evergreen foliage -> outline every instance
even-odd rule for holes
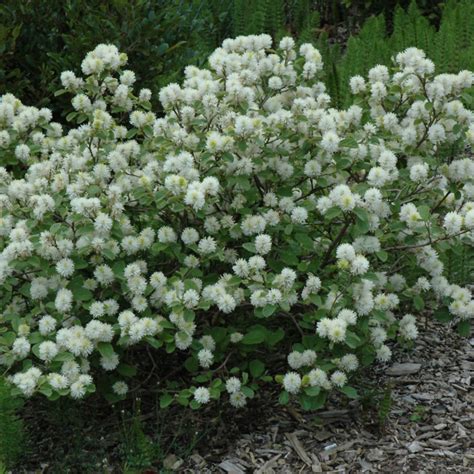
[[[373,65],[386,63],[394,53],[411,46],[423,49],[436,63],[438,72],[450,72],[474,68],[474,3],[470,0],[449,0],[445,3],[423,0],[400,1],[338,2],[322,0],[178,0],[153,2],[146,0],[100,2],[96,1],[68,0],[59,5],[55,2],[5,0],[0,9],[0,93],[12,91],[23,101],[40,105],[52,105],[63,100],[52,96],[57,87],[57,77],[62,70],[74,67],[86,52],[105,37],[135,58],[131,65],[144,85],[155,92],[166,83],[180,81],[185,64],[204,65],[207,55],[226,38],[241,35],[268,33],[276,40],[290,33],[301,42],[312,42],[321,52],[325,66],[325,80],[336,107],[347,105],[349,100],[348,79],[355,74],[365,74]],[[361,18],[367,18],[358,33],[350,36],[345,47],[338,44],[336,23],[341,23],[349,32]],[[33,77],[42,78],[39,84]]]

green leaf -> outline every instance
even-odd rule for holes
[[[161,340],[156,339],[156,338],[151,336],[147,336],[145,339],[147,343],[154,348],[157,349],[162,347],[163,343]]]
[[[353,137],[349,137],[340,141],[339,146],[342,147],[353,148],[357,148],[358,146],[358,142]]]
[[[241,342],[244,344],[251,345],[258,344],[264,342],[266,337],[266,333],[265,328],[261,327],[258,327],[251,330],[246,334],[244,336]]]
[[[306,393],[302,393],[299,397],[300,403],[303,409],[307,411],[312,410],[317,410],[321,408],[325,404],[326,398],[326,393],[321,391],[318,395],[314,396],[307,395]]]
[[[0,336],[0,345],[2,345],[11,346],[15,340],[16,338],[16,334],[13,332],[7,332]]]
[[[73,294],[75,299],[81,301],[88,301],[92,299],[93,297],[93,293],[89,290],[85,288],[77,288],[73,290]]]
[[[137,134],[138,130],[136,129],[130,129],[127,133],[126,137],[129,139],[134,137]]]
[[[356,334],[351,331],[347,331],[346,335],[346,339],[345,341],[348,346],[353,349],[359,347],[362,343],[361,339]]]
[[[444,307],[439,309],[434,312],[434,318],[439,321],[445,323],[449,322],[452,320],[452,316],[448,309],[449,308]]]
[[[196,410],[200,408],[201,406],[201,404],[197,402],[197,401],[193,399],[189,404],[190,407],[194,410]]]
[[[426,205],[422,205],[417,208],[419,213],[421,217],[424,221],[428,221],[431,217],[431,214],[430,207]]]
[[[164,243],[156,242],[158,243],[153,244],[151,248],[151,251],[153,255],[157,255],[167,248],[168,246],[168,244]]]
[[[39,390],[40,393],[44,394],[48,398],[52,396],[53,394],[52,388],[46,385],[47,386],[42,386]]]
[[[359,397],[359,395],[357,391],[354,387],[348,386],[347,385],[341,388],[340,387],[340,391],[346,395],[348,397],[354,399],[358,399]]]
[[[78,277],[70,282],[69,287],[73,294],[74,298],[79,301],[87,301],[93,298],[93,293],[89,290],[83,287],[84,283],[82,278]]]
[[[342,210],[338,207],[331,207],[324,215],[324,216],[327,220],[331,220],[338,216],[342,215]]]
[[[276,305],[267,305],[263,307],[262,312],[262,316],[265,317],[269,317],[276,311],[277,307]]]
[[[255,393],[250,387],[244,386],[241,389],[242,393],[243,393],[249,398],[253,398],[255,394]]]
[[[259,360],[255,359],[257,360],[252,360],[249,364],[249,370],[251,375],[255,378],[256,378],[263,374],[265,370],[265,366],[263,362]]]
[[[457,326],[457,333],[464,337],[469,337],[471,332],[471,324],[469,320],[462,320]]]
[[[421,311],[424,307],[424,301],[422,297],[418,295],[416,295],[413,300],[414,307],[419,311]]]
[[[73,258],[74,265],[76,270],[87,268],[89,265],[89,263],[85,260],[81,258],[77,257]]]
[[[210,374],[208,373],[206,374],[202,374],[197,376],[193,378],[193,382],[194,381],[198,383],[203,383],[208,382],[210,378]]]
[[[272,332],[272,331],[267,332],[266,339],[267,344],[270,346],[274,346],[284,338],[285,334],[284,329],[280,328],[276,330]]]
[[[55,362],[61,362],[70,361],[75,359],[74,355],[69,352],[59,352],[54,359]]]
[[[112,269],[115,276],[120,279],[124,277],[123,276],[125,266],[125,262],[121,260],[116,262],[112,265]]]
[[[298,265],[299,261],[299,260],[296,253],[295,255],[295,248],[293,247],[280,252],[280,258],[283,263],[289,266],[294,266]]]
[[[78,112],[74,111],[66,115],[66,121],[70,122],[71,121],[78,115]]]
[[[221,391],[217,388],[211,388],[210,387],[209,392],[211,396],[214,400],[219,400],[220,397],[221,399]]]
[[[189,402],[188,398],[187,397],[180,394],[179,396],[178,394],[177,401],[178,403],[183,406],[188,406]]]
[[[302,246],[304,248],[307,250],[313,250],[314,246],[313,240],[306,234],[299,233],[294,235],[295,238]]]
[[[121,363],[120,363],[118,367],[117,368],[117,372],[120,374],[125,377],[132,377],[136,375],[137,371],[136,367],[127,364]]]
[[[56,97],[62,95],[68,92],[66,89],[60,89],[56,91],[55,90],[54,95]]]
[[[109,358],[114,356],[115,352],[111,343],[103,342],[99,342],[97,346],[99,353],[104,357]]]
[[[160,397],[160,408],[163,409],[167,407],[171,404],[173,400],[173,396],[169,394],[165,394]]]
[[[251,243],[245,243],[241,246],[245,249],[251,253],[256,253],[256,251],[255,244],[250,242]]]
[[[108,260],[114,260],[116,257],[115,253],[113,252],[109,249],[104,249],[103,248],[102,253]]]
[[[198,361],[193,357],[188,357],[190,358],[187,358],[184,364],[185,369],[192,373],[197,371],[199,367]]]
[[[39,349],[40,344],[36,344],[32,346],[31,350],[36,357],[40,358],[40,354]]]
[[[321,388],[317,386],[311,386],[304,388],[304,392],[309,396],[313,397],[319,395]]]
[[[369,221],[369,217],[368,213],[365,209],[358,207],[356,207],[353,211],[356,216],[357,216],[358,220],[368,223]]]
[[[226,337],[227,333],[227,329],[223,327],[220,327],[216,326],[208,330],[208,332],[213,338],[217,344],[221,343]]]
[[[279,398],[279,402],[281,405],[285,405],[288,404],[289,400],[289,393],[285,390],[281,392]]]
[[[389,256],[387,252],[382,250],[378,252],[376,252],[377,257],[383,262],[386,262],[388,260],[388,256]]]

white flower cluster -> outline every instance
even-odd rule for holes
[[[11,383],[26,397],[39,392],[53,399],[68,395],[78,399],[95,390],[96,379],[111,401],[125,396],[138,364],[163,380],[164,406],[173,400],[198,408],[225,393],[233,407],[243,407],[262,381],[272,381],[273,368],[264,357],[274,348],[292,347],[287,361],[292,370],[280,377],[286,394],[297,394],[305,400],[335,388],[344,388],[360,365],[391,360],[390,338],[411,342],[419,334],[415,316],[421,308],[444,308],[463,330],[474,316],[474,301],[470,291],[445,279],[443,251],[474,243],[474,160],[464,149],[474,143],[474,114],[462,104],[461,92],[474,84],[472,72],[434,76],[434,64],[413,47],[395,56],[394,73],[382,64],[371,69],[367,79],[356,75],[349,84],[358,98],[348,110],[336,110],[317,75],[323,66],[319,52],[309,43],[297,47],[291,38],[284,38],[274,50],[269,35],[227,39],[209,58],[209,69],[187,66],[183,84],[170,84],[159,92],[165,115],[158,118],[150,109],[150,90],[134,91],[135,74],[124,68],[127,58],[112,45],[100,45],[82,61],[84,79],[67,70],[60,77],[66,91],[73,93],[71,119],[79,124],[66,132],[51,120],[52,112],[25,106],[10,94],[0,97],[0,363],[9,369]],[[167,371],[181,370],[178,381],[188,377],[187,387],[167,378]],[[172,388],[175,397],[167,394],[167,382]]]

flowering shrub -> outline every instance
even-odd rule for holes
[[[462,95],[474,82],[473,72],[434,75],[434,64],[414,47],[395,56],[393,71],[382,65],[371,69],[366,80],[359,76],[350,79],[355,103],[346,110],[334,110],[317,73],[322,69],[320,53],[308,43],[295,50],[294,40],[285,37],[274,51],[268,35],[227,39],[209,58],[209,69],[187,68],[183,85],[171,84],[159,92],[166,115],[159,119],[150,110],[150,91],[134,92],[135,74],[124,68],[127,58],[112,45],[100,45],[82,61],[83,79],[68,70],[60,76],[65,92],[72,92],[74,112],[66,118],[79,125],[66,132],[51,120],[51,112],[25,106],[10,94],[2,96],[0,106],[1,144],[0,205],[1,362],[7,369],[16,392],[29,396],[39,392],[54,400],[62,395],[80,399],[97,388],[112,402],[151,378],[160,394],[162,408],[175,401],[195,408],[221,397],[240,408],[261,386],[272,381],[281,386],[281,404],[296,396],[305,409],[320,408],[333,388],[353,398],[358,394],[349,382],[362,367],[391,360],[390,339],[408,343],[417,337],[419,312],[434,309],[436,318],[455,321],[461,333],[468,333],[474,307],[470,290],[448,283],[439,254],[456,245],[471,245],[474,234],[474,162],[465,149],[474,142],[474,114],[463,106]]]

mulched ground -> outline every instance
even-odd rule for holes
[[[225,433],[215,435],[197,449],[188,459],[182,460],[171,454],[166,461],[167,467],[181,472],[263,473],[331,472],[338,473],[381,472],[404,473],[474,473],[474,338],[469,340],[458,337],[451,329],[431,321],[412,351],[397,352],[395,361],[390,367],[380,368],[370,376],[374,385],[380,387],[382,393],[391,387],[391,410],[384,422],[380,420],[380,413],[354,402],[345,409],[330,408],[316,414],[308,414],[295,408],[280,408],[276,405],[261,409],[257,416],[259,423],[246,434],[237,435],[232,443],[222,443]]]
[[[390,366],[379,367],[365,375],[366,385],[357,389],[366,396],[357,402],[334,398],[324,412],[309,413],[302,411],[297,405],[284,407],[277,404],[278,392],[259,394],[244,411],[227,408],[218,411],[215,406],[196,411],[179,408],[163,411],[156,407],[156,400],[151,396],[141,398],[139,412],[128,403],[113,408],[99,399],[91,398],[82,403],[64,400],[50,404],[37,400],[26,405],[24,416],[29,438],[29,449],[15,473],[34,472],[49,473],[144,473],[167,472],[240,474],[245,473],[301,473],[314,472],[347,473],[474,473],[474,337],[469,340],[458,337],[453,329],[430,321],[412,350],[394,349],[395,359]],[[149,468],[138,468],[136,456],[125,453],[124,434],[138,420],[158,451],[151,455]]]

